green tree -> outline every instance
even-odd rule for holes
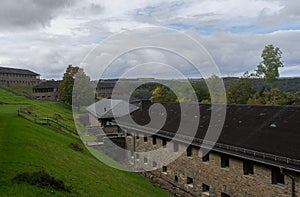
[[[79,68],[78,66],[74,67],[71,65],[70,64],[66,70],[65,74],[64,74],[62,82],[60,84],[59,88],[59,92],[60,100],[64,103],[71,105],[72,103],[72,93],[75,79],[74,78],[76,73],[78,72]]]
[[[194,89],[199,102],[201,102],[205,100],[210,100],[210,95],[207,87],[205,87],[205,86],[198,83],[194,83],[193,85],[192,83],[192,86]]]
[[[253,88],[252,89],[253,84],[253,80],[247,71],[236,83],[232,83],[227,89],[227,99],[228,103],[235,104],[247,104],[249,99],[252,97],[255,92]]]
[[[207,86],[210,87],[210,97],[214,102],[215,103],[225,103],[227,102],[225,88],[223,82],[221,78],[215,75],[212,75],[212,76],[206,79]]]
[[[95,87],[96,86],[90,79],[90,77],[85,74],[82,68],[79,68],[77,73],[75,75],[75,85],[76,85],[72,92],[72,104],[75,108],[76,106],[78,111],[79,109],[79,107],[82,106],[87,106],[92,104],[95,100],[95,91],[94,93]]]
[[[177,97],[176,96],[173,92],[174,91],[169,90],[167,87],[163,86],[158,86],[160,87],[155,88],[152,93],[152,97],[149,99],[153,102],[175,102],[177,101]]]
[[[258,104],[277,105],[296,105],[300,104],[298,102],[299,97],[296,94],[285,92],[280,91],[278,88],[273,88],[270,90],[263,89],[262,91],[258,92],[255,94],[253,96],[249,101],[248,103],[251,104]]]
[[[285,67],[284,66],[281,60],[282,52],[278,47],[274,47],[273,45],[267,45],[263,50],[261,56],[263,59],[257,67],[256,72],[257,76],[262,77],[272,88],[276,87],[276,82],[279,77],[279,73],[278,68],[283,67]]]

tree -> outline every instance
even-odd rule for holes
[[[299,96],[298,98],[297,94],[293,94],[288,92],[283,92],[281,91],[277,88],[273,88],[270,90],[263,89],[262,91],[258,92],[255,94],[253,96],[249,101],[248,103],[251,104],[258,104],[277,105],[296,105],[300,104],[298,102]]]
[[[249,74],[248,72],[247,72],[243,74],[243,75],[236,83],[232,83],[227,89],[227,99],[228,103],[235,104],[247,104],[248,101],[252,96],[255,92],[253,88],[252,89],[253,84],[253,80]]]
[[[71,65],[70,64],[66,70],[65,74],[64,74],[62,82],[60,84],[59,88],[59,92],[60,100],[64,103],[71,105],[72,103],[72,93],[75,79],[74,78],[76,73],[78,72],[79,68],[80,67],[74,67]]]
[[[257,67],[256,72],[257,76],[262,77],[273,89],[276,85],[276,81],[279,77],[279,73],[278,68],[283,67],[284,67],[283,62],[282,64],[281,59],[282,51],[277,47],[272,46],[274,45],[267,45],[262,52],[262,54],[261,56],[263,59]]]
[[[158,86],[160,87],[155,88],[152,93],[152,97],[149,99],[153,102],[175,102],[177,101],[177,97],[176,96],[173,92],[174,91],[169,90],[167,87],[163,86]]]
[[[206,83],[209,88],[210,94],[210,99],[215,103],[226,103],[226,95],[224,86],[223,81],[221,78],[215,75],[212,75],[212,76],[206,79]]]
[[[72,100],[72,104],[75,108],[76,106],[78,111],[80,108],[80,106],[87,106],[92,104],[95,100],[95,95],[94,90],[96,85],[91,82],[90,77],[85,74],[82,68],[79,68],[77,73],[75,75],[75,87],[77,88],[73,88]]]

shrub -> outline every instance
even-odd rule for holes
[[[84,149],[77,143],[70,143],[70,147],[74,150],[79,152],[83,152]]]
[[[31,185],[35,185],[41,187],[49,187],[55,190],[63,191],[66,192],[71,193],[71,189],[65,185],[63,181],[55,178],[56,177],[51,176],[43,170],[41,171],[29,173],[23,173],[18,175],[13,178],[13,182],[14,181],[18,183],[27,183]]]

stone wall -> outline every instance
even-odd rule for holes
[[[162,171],[160,162],[166,157],[167,153],[156,157],[152,162],[150,158],[144,159],[148,153],[131,154],[128,157],[132,164],[135,164],[136,168],[145,169],[157,169],[153,171],[142,174],[150,178],[161,187],[169,191],[172,196],[221,196],[221,193],[236,197],[265,196],[275,197],[282,196],[291,196],[292,192],[292,182],[290,177],[284,175],[284,184],[272,184],[271,166],[258,163],[254,163],[253,167],[254,171],[253,175],[244,175],[243,164],[243,159],[229,156],[229,167],[221,168],[221,154],[213,151],[209,151],[209,161],[202,161],[201,153],[198,147],[192,147],[192,156],[187,156],[186,151],[187,145],[179,144],[179,152],[177,153],[178,159],[165,166],[165,172]],[[137,152],[147,152],[162,147],[162,139],[156,136],[156,145],[153,145],[153,137],[147,137],[146,143],[142,134],[126,136],[126,149]],[[295,180],[295,184],[296,196],[300,196],[300,177],[298,173],[291,173]],[[168,141],[165,151],[173,151],[173,143]],[[203,191],[204,184],[209,187],[209,191]],[[192,183],[188,184],[188,176]],[[178,155],[183,151],[182,156]],[[152,163],[155,162],[156,168]]]
[[[60,100],[59,99],[58,92],[41,92],[37,93],[34,93],[29,96],[33,99],[40,100],[56,101]]]
[[[89,114],[89,121],[91,126],[101,126],[101,124],[98,120],[98,118],[94,116],[90,113]]]

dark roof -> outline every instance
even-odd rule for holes
[[[116,83],[116,81],[99,81],[97,85],[97,89],[106,88],[114,88],[114,87]]]
[[[217,143],[223,144],[235,147],[239,147],[250,150],[266,153],[289,158],[300,160],[300,107],[286,106],[270,106],[248,105],[227,105],[227,109],[225,121],[223,128]],[[161,103],[167,111],[166,123],[158,133],[159,134],[171,137],[177,132],[180,124],[181,114],[187,125],[195,124],[194,120],[186,115],[198,104],[186,104],[187,106],[186,111],[180,112],[180,107],[178,103]],[[200,141],[204,139],[211,117],[211,105],[207,104],[200,104],[200,118],[197,132],[194,138],[194,141]],[[131,115],[134,121],[140,125],[146,125],[150,120],[149,113],[157,113],[156,116],[164,116],[164,113],[152,111],[148,112],[149,107],[154,103],[145,103],[140,109],[132,113]],[[185,135],[189,136],[188,130]],[[151,128],[155,130],[160,128]],[[123,125],[127,125],[125,121]]]
[[[39,89],[54,88],[58,88],[61,82],[62,81],[46,81],[44,82],[43,82],[33,87],[33,89]]]
[[[38,74],[29,70],[25,69],[10,68],[6,67],[0,67],[0,73],[16,74],[20,74],[31,75],[38,76],[41,74]]]

